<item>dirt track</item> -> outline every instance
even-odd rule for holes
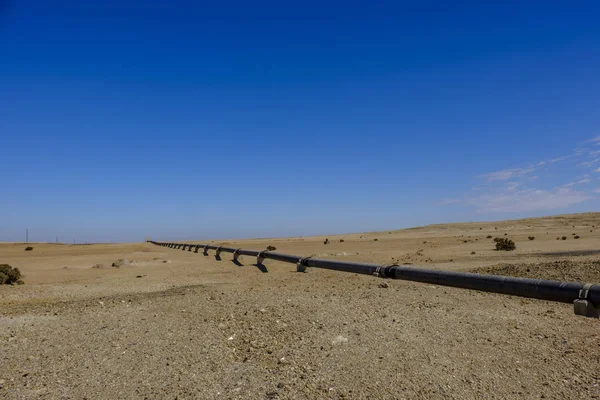
[[[600,321],[576,316],[569,305],[408,282],[387,281],[389,288],[378,287],[382,280],[367,276],[311,269],[305,274],[296,273],[294,265],[266,261],[268,273],[261,271],[250,257],[242,257],[243,266],[236,266],[225,253],[222,261],[185,251],[144,244],[74,246],[68,245],[35,244],[32,252],[24,252],[23,244],[0,244],[0,260],[22,269],[26,285],[0,288],[0,340],[3,344],[0,374],[0,398],[362,398],[446,398],[469,399],[492,398],[600,398]],[[384,263],[412,263],[425,267],[588,281],[600,281],[600,213],[496,223],[439,225],[400,231],[330,236],[331,245],[323,245],[323,237],[221,242],[252,249],[263,249],[270,243],[285,253]],[[505,233],[518,244],[515,252],[495,252],[489,235],[503,237]],[[119,258],[133,261],[116,269],[109,266]]]

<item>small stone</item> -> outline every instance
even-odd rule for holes
[[[348,339],[345,337],[341,335],[338,335],[332,340],[332,344],[335,345],[343,344],[348,342]]]
[[[378,287],[381,288],[388,288],[389,286],[387,282],[382,282],[380,283],[379,283]]]

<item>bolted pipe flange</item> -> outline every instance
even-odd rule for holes
[[[221,251],[221,246],[218,246],[216,250],[215,258],[219,260],[220,260],[221,257],[220,256],[222,249]]]
[[[400,265],[396,264],[383,264],[385,265],[378,266],[373,274],[373,276],[383,278],[388,278],[387,274],[385,273],[387,269],[391,267],[396,267]]]
[[[301,272],[303,273],[307,272],[307,268],[308,266],[307,264],[308,260],[313,256],[308,256],[310,257],[301,258],[297,263],[297,272]]]

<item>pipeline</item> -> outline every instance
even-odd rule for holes
[[[435,270],[396,265],[384,265],[365,263],[346,262],[285,254],[269,251],[248,250],[222,246],[194,244],[168,243],[148,241],[155,245],[171,248],[192,251],[196,253],[202,248],[203,255],[208,255],[208,250],[216,250],[216,259],[220,260],[221,253],[232,253],[235,261],[241,255],[257,257],[257,264],[261,265],[266,258],[282,262],[297,264],[297,272],[305,272],[308,267],[325,269],[369,275],[379,277],[440,285],[473,290],[573,304],[575,314],[595,318],[600,318],[600,284],[568,282],[473,273]]]

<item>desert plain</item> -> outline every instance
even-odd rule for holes
[[[266,260],[264,268],[256,266],[254,258],[243,256],[237,266],[226,253],[220,262],[213,256],[141,243],[76,245],[43,243],[0,243],[0,264],[7,263],[22,270],[24,285],[0,285],[0,398],[11,399],[528,399],[600,399],[600,320],[574,315],[573,305],[311,268],[305,273],[296,272],[295,265]],[[212,243],[257,250],[272,246],[282,253],[385,264],[408,264],[419,267],[570,281],[600,283],[600,212],[506,221],[442,224],[392,231],[309,237],[235,240],[178,240],[182,243]],[[516,242],[516,251],[496,251],[492,237],[508,237]],[[160,241],[176,241],[172,238],[151,238]]]

